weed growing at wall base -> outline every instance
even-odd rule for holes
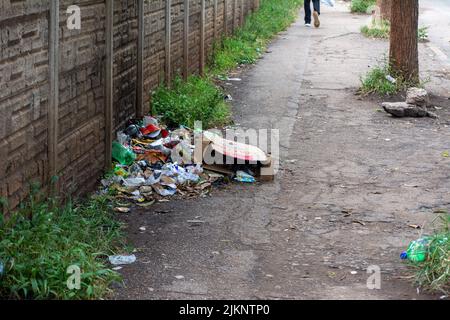
[[[28,201],[24,204],[5,221],[0,213],[0,259],[4,268],[3,273],[0,277],[0,297],[6,299],[94,299],[102,297],[109,292],[108,285],[112,282],[120,279],[118,274],[106,266],[107,256],[120,247],[122,237],[121,224],[112,217],[111,205],[105,197],[95,197],[76,204],[69,201],[63,204],[55,199],[46,199],[34,189]],[[68,284],[70,267],[74,268],[79,267],[80,272],[79,287],[71,288]]]
[[[197,76],[190,76],[187,81],[183,81],[179,76],[174,80],[171,90],[164,86],[160,86],[154,93],[152,97],[153,101],[152,105],[154,113],[162,117],[162,119],[169,127],[175,127],[182,125],[193,128],[195,121],[202,121],[205,128],[209,128],[228,124],[230,120],[230,111],[229,106],[225,103],[222,91],[208,78],[204,78]]]

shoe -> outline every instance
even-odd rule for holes
[[[314,25],[317,29],[318,28],[320,27],[320,23],[319,14],[317,11],[314,11],[313,15],[314,19]]]
[[[305,23],[305,27],[311,28],[311,23]]]

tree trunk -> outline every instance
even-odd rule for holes
[[[418,27],[419,7],[418,0],[403,0],[399,1],[392,1],[391,22],[390,53],[390,64],[397,76],[401,76],[404,80],[418,83],[419,81],[418,39]]]
[[[382,19],[385,20],[390,21],[391,19],[391,12],[392,0],[377,0],[377,5],[380,9],[380,14]]]

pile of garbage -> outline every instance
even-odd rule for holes
[[[202,160],[194,161],[195,140],[193,130],[182,126],[172,131],[161,125],[157,119],[147,115],[143,120],[133,120],[129,121],[124,131],[118,132],[117,137],[112,146],[112,155],[114,162],[114,169],[106,178],[101,181],[104,193],[114,194],[117,199],[131,200],[141,206],[146,206],[170,196],[179,195],[184,198],[203,197],[209,193],[213,184],[228,181],[233,178],[238,181],[246,183],[252,183],[256,181],[254,174],[248,166],[238,170],[232,166],[207,166],[209,170],[205,170]],[[218,147],[223,143],[232,143],[209,134],[211,145],[215,142]],[[257,159],[267,160],[264,153],[255,147],[250,147],[256,149],[258,155]],[[223,148],[218,151],[225,153],[229,151]],[[128,212],[128,208],[120,208],[124,212]]]

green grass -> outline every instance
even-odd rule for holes
[[[423,26],[418,29],[418,37],[420,42],[424,42],[428,41],[429,36],[428,29],[429,31],[429,27]]]
[[[390,35],[390,25],[389,21],[384,20],[371,26],[363,26],[361,29],[361,33],[367,37],[372,38],[385,39],[389,39]],[[428,27],[420,27],[418,30],[418,39],[420,42],[424,42],[428,41]]]
[[[426,262],[412,265],[416,270],[416,280],[418,285],[427,290],[434,292],[440,292],[447,295],[450,294],[450,214],[444,210],[437,218],[441,225],[434,235],[432,235],[428,251]]]
[[[360,93],[364,94],[368,94],[377,93],[383,95],[391,95],[396,93],[400,91],[401,89],[398,83],[392,83],[385,78],[390,74],[389,67],[385,66],[376,66],[365,75],[361,80],[362,85],[360,89]]]
[[[201,121],[204,129],[227,124],[230,120],[230,110],[224,99],[222,91],[207,77],[192,76],[185,81],[178,77],[174,81],[170,90],[165,86],[160,86],[153,94],[152,99],[153,113],[161,116],[164,123],[171,127],[175,127],[182,125],[193,128],[195,121]]]
[[[387,58],[383,58],[383,62],[373,68],[363,77],[361,77],[361,86],[358,92],[363,95],[373,94],[386,95],[392,95],[406,90],[411,87],[423,87],[424,81],[418,84],[407,81],[400,76],[395,73],[389,65]],[[390,76],[396,80],[394,84],[386,78]]]
[[[368,26],[363,26],[361,29],[362,34],[366,36],[367,37],[371,38],[388,39],[390,36],[390,22],[384,20],[370,27]]]
[[[6,220],[0,211],[0,259],[4,266],[4,273],[0,278],[0,297],[6,299],[96,299],[107,295],[109,291],[108,287],[111,282],[120,280],[119,275],[107,267],[107,256],[121,247],[122,233],[121,224],[114,219],[112,215],[111,205],[107,199],[102,197],[92,198],[76,204],[69,201],[63,204],[54,199],[46,199],[34,189],[29,200],[25,203]],[[81,270],[81,290],[70,290],[67,285],[67,281],[71,274],[67,274],[67,267],[77,265]]]
[[[355,13],[370,13],[368,11],[370,7],[376,4],[376,0],[352,0],[351,5],[351,11]]]
[[[152,94],[152,114],[161,116],[163,121],[172,128],[181,125],[193,127],[195,121],[202,121],[204,128],[218,127],[229,123],[231,118],[231,113],[227,105],[224,101],[224,95],[221,89],[215,85],[215,78],[223,79],[229,71],[242,64],[254,64],[265,49],[270,40],[279,32],[285,30],[297,17],[298,8],[303,4],[303,0],[262,0],[259,10],[247,17],[245,25],[236,30],[235,34],[215,44],[213,54],[210,58],[205,77],[192,76],[185,82],[179,78],[175,79],[170,89],[162,85]]]

